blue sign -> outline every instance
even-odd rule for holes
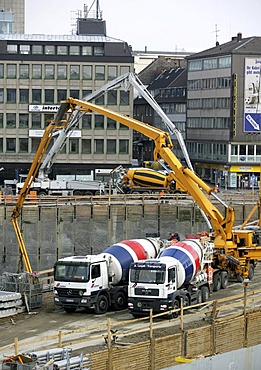
[[[244,116],[244,131],[247,132],[260,132],[261,130],[261,114],[259,113],[245,113]]]

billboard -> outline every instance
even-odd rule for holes
[[[244,94],[244,132],[261,132],[261,106],[260,75],[261,61],[261,57],[257,58],[245,58],[245,87]]]

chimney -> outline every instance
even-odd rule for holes
[[[242,33],[238,33],[237,36],[237,41],[241,41],[242,39]]]

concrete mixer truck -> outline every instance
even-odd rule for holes
[[[214,245],[203,238],[197,239],[188,239],[171,244],[160,253],[158,258],[154,259],[134,262],[130,268],[130,275],[128,291],[128,304],[129,312],[135,317],[146,314],[152,309],[154,313],[159,313],[179,308],[182,298],[184,306],[208,301],[210,293],[213,275],[212,261],[212,257]]]
[[[127,297],[129,270],[131,263],[136,262],[141,259],[148,259],[155,258],[164,246],[162,241],[158,238],[147,238],[145,239],[125,240],[110,246],[104,250],[104,252],[97,255],[73,256],[60,259],[55,263],[54,270],[54,300],[55,304],[63,307],[66,312],[70,313],[81,307],[93,309],[96,314],[104,314],[110,307],[117,311],[127,307]]]

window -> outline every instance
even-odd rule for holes
[[[16,103],[16,89],[7,89],[7,103]]]
[[[45,45],[44,48],[44,54],[47,55],[55,55],[55,46],[53,45]]]
[[[29,65],[25,64],[20,64],[19,67],[19,78],[24,79],[29,79]]]
[[[120,139],[119,142],[119,153],[126,154],[130,153],[129,152],[129,142],[128,140],[124,140]]]
[[[189,80],[188,83],[188,90],[196,90],[201,89],[201,80],[197,79],[198,80]]]
[[[188,61],[188,70],[191,71],[202,70],[202,60],[190,60],[192,61]]]
[[[34,113],[30,116],[32,116],[32,128],[36,129],[40,129],[41,127],[41,114],[39,113]]]
[[[6,116],[6,128],[16,128],[16,114],[14,113],[7,113]]]
[[[41,45],[32,45],[32,54],[43,54],[43,46]]]
[[[229,77],[219,77],[217,80],[217,88],[229,88],[231,84],[231,78]]]
[[[13,79],[17,77],[17,68],[16,64],[7,64],[7,78],[11,78]]]
[[[93,51],[94,49],[94,55],[97,56],[103,56],[104,54],[104,47],[102,46],[94,46]]]
[[[19,89],[19,102],[24,104],[27,103],[28,105],[29,101],[29,89]]]
[[[6,151],[9,152],[15,152],[16,150],[16,139],[14,138],[7,138],[6,141]]]
[[[70,90],[70,97],[72,97],[78,99],[79,99],[79,90]]]
[[[82,46],[82,55],[87,55],[91,56],[93,54],[92,50],[92,46]]]
[[[70,138],[69,141],[69,152],[72,154],[78,154],[79,152],[79,140],[74,138]]]
[[[129,127],[125,125],[120,123],[119,125],[119,129],[122,130],[129,130]]]
[[[92,79],[92,66],[90,65],[84,65],[83,68],[83,79],[90,80]]]
[[[114,130],[116,129],[117,125],[116,126],[116,121],[112,119],[108,118],[107,119],[107,129]]]
[[[218,64],[219,68],[227,68],[231,67],[231,56],[228,56],[224,57],[219,57],[218,60]]]
[[[112,139],[108,139],[107,142],[107,154],[115,154],[116,152],[116,140]]]
[[[0,138],[0,152],[3,153],[3,140],[4,139]]]
[[[66,100],[67,98],[67,90],[65,89],[58,89],[57,92],[57,101],[60,102],[62,100]]]
[[[80,53],[80,47],[75,45],[73,46],[69,46],[69,54],[72,55],[79,55]]]
[[[54,79],[54,72],[55,70],[54,67],[55,69],[54,65],[45,65],[45,79]]]
[[[86,115],[83,115],[82,120],[82,128],[87,129],[91,129],[92,127],[92,115],[88,114],[84,114]]]
[[[203,69],[206,70],[213,69],[217,69],[217,58],[210,58],[212,59],[207,59],[203,60]]]
[[[204,98],[206,99],[202,99],[202,108],[205,109],[211,109],[215,108],[215,98]]]
[[[34,64],[33,66],[32,64],[32,78],[35,79],[41,79],[42,77],[42,65],[38,64]]]
[[[20,54],[30,54],[30,45],[20,45]]]
[[[32,138],[32,142],[31,140],[32,146],[32,151],[34,154],[37,150],[39,146],[40,142],[41,139],[39,138]]]
[[[210,78],[206,79],[202,79],[202,89],[215,89],[216,87],[216,78]]]
[[[129,105],[129,91],[125,91],[121,90],[120,93],[120,105]]]
[[[0,88],[0,103],[4,103],[4,89],[2,88]]]
[[[19,114],[19,128],[28,128],[29,126],[29,114]]]
[[[60,79],[67,79],[67,65],[58,65],[57,68],[57,78]]]
[[[126,74],[130,72],[130,67],[128,66],[121,66],[120,69],[120,75]]]
[[[0,64],[0,77],[1,79],[4,78],[4,64]]]
[[[54,114],[48,113],[46,114],[44,114],[44,127],[48,126],[52,119],[53,120],[54,118]]]
[[[117,66],[108,66],[108,80],[112,80],[116,78],[117,76]]]
[[[100,115],[95,114],[97,115],[94,116],[95,128],[96,129],[104,129],[104,116]]]
[[[68,47],[66,46],[57,46],[57,55],[68,55]]]
[[[19,152],[22,153],[27,153],[28,151],[28,139],[26,138],[19,138]]]
[[[3,113],[0,113],[0,128],[3,128]]]
[[[32,103],[41,103],[42,100],[41,95],[42,93],[41,89],[32,89]]]
[[[217,98],[217,108],[226,108],[226,109],[230,108],[230,98],[226,97],[228,98]]]
[[[18,52],[18,45],[7,45],[7,53],[17,54]]]
[[[200,109],[201,107],[201,99],[189,99],[188,102],[188,108],[191,109]]]
[[[45,89],[45,103],[54,103],[54,90],[52,89]]]
[[[95,104],[100,105],[104,105],[104,95],[101,95],[101,96],[95,99]]]
[[[104,80],[105,78],[105,66],[95,66],[95,79],[98,80]]]
[[[91,139],[83,139],[82,142],[82,153],[85,154],[90,154],[91,152]]]
[[[80,66],[76,65],[71,65],[70,68],[70,79],[77,80],[80,78]]]
[[[115,90],[110,90],[112,91],[108,91],[107,94],[107,104],[110,105],[117,105],[117,91]]]
[[[96,154],[100,154],[104,153],[104,140],[102,139],[95,139],[94,142],[95,147],[94,149],[94,153]]]
[[[82,95],[83,99],[86,99],[88,96],[89,95],[92,93],[92,90],[82,90]]]

